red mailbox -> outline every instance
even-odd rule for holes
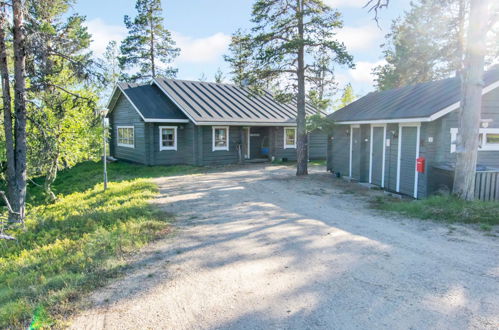
[[[422,173],[424,173],[425,169],[425,159],[424,157],[420,157],[416,159],[416,168],[417,172]]]

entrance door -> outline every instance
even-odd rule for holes
[[[244,159],[250,159],[250,127],[245,127],[244,126],[243,131],[242,147]]]
[[[384,185],[384,179],[383,175],[384,169],[384,142],[385,138],[384,136],[385,132],[385,128],[382,126],[371,126],[371,170],[370,183],[383,187]]]
[[[399,141],[399,151],[398,174],[398,191],[404,194],[416,197],[417,193],[416,180],[417,176],[416,167],[416,158],[418,157],[419,149],[418,144],[419,146],[419,127],[415,126],[402,126],[399,130],[400,134]]]
[[[351,131],[351,174],[351,178],[356,180],[360,180],[360,176],[361,172],[360,168],[361,148],[361,132],[360,127],[356,127],[352,126]]]
[[[266,131],[264,127],[252,127],[250,137],[250,155],[251,159],[255,159],[262,158],[262,154],[261,152],[262,146],[262,142],[265,135]]]

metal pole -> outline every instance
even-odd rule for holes
[[[107,187],[107,164],[106,145],[106,133],[105,116],[103,116],[103,164],[104,174],[103,172],[104,180],[104,191],[106,191]]]

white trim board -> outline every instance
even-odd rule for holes
[[[373,155],[373,146],[374,128],[377,127],[382,127],[383,129],[383,137],[382,142],[383,146],[382,153],[382,164],[381,187],[385,188],[384,187],[385,168],[386,154],[386,124],[378,124],[374,125],[374,124],[370,126],[370,144],[369,165],[369,183],[372,183],[372,177]]]
[[[296,149],[297,137],[297,129],[293,127],[287,127],[283,129],[283,148],[286,149]],[[288,130],[293,130],[294,132],[294,143],[295,144],[291,145],[286,144],[286,131]]]
[[[227,151],[229,150],[229,146],[230,130],[229,126],[213,126],[212,129],[212,151]],[[222,147],[219,147],[215,146],[215,130],[217,129],[225,129],[226,131],[226,146]]]
[[[416,166],[416,160],[419,156],[420,152],[420,130],[421,126],[420,123],[408,123],[399,125],[398,143],[397,164],[397,168],[396,191],[400,193],[400,177],[401,161],[402,139],[402,127],[416,127],[417,129],[416,149],[415,168],[414,167],[415,175],[415,181],[413,191],[413,197],[417,199],[418,188],[417,190],[418,184],[419,175]]]
[[[132,148],[133,150],[135,147],[135,137],[134,126],[128,125],[120,125],[116,126],[116,145],[120,147]],[[127,144],[119,143],[119,130],[121,129],[132,129],[133,141],[133,143],[131,144]]]
[[[417,126],[416,152],[415,169],[415,178],[414,187],[413,191],[414,193],[413,197],[417,199],[418,193],[419,176],[419,172],[417,170],[417,160],[420,156],[420,135],[421,127],[419,126]]]
[[[170,150],[177,151],[177,126],[159,126],[159,150],[162,151],[166,151]],[[173,129],[174,131],[174,146],[166,146],[168,147],[163,146],[162,134],[162,130],[165,129]]]
[[[420,122],[430,122],[440,118],[444,116],[453,111],[458,109],[460,105],[460,101],[455,103],[440,110],[428,117],[406,118],[385,119],[371,120],[349,121],[338,121],[337,124],[363,124],[386,123],[397,123]],[[499,80],[484,87],[482,91],[482,96],[498,88],[499,88]]]
[[[144,122],[148,122],[167,123],[189,123],[189,119],[167,119],[145,118],[142,114],[138,108],[124,91],[118,84],[116,84],[106,107],[108,110],[115,93],[118,89],[125,97],[132,106],[136,111]]]
[[[155,119],[147,118],[149,119],[145,119],[144,122],[159,123],[187,123],[191,122],[187,119]]]

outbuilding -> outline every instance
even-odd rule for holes
[[[256,160],[296,160],[296,102],[280,103],[267,91],[260,95],[255,95],[245,88],[227,84],[156,78],[145,84],[118,83],[108,104],[110,128],[110,152],[115,158],[150,165],[167,165],[184,164],[199,165],[228,164]],[[328,137],[320,132],[311,132],[309,136],[309,159],[325,159]],[[307,104],[306,111],[308,116],[318,111]]]
[[[396,89],[378,92],[372,92],[330,115],[331,119],[337,124],[329,141],[327,162],[328,170],[357,181],[370,183],[389,190],[417,198],[423,198],[439,190],[452,188],[453,169],[455,164],[456,141],[461,84],[460,78],[455,77],[447,79],[417,84]],[[480,147],[478,153],[478,172],[488,174],[483,177],[490,177],[481,185],[481,176],[477,182],[478,195],[486,188],[487,199],[499,199],[499,110],[499,70],[492,70],[485,73],[481,114],[482,122],[480,130]]]

